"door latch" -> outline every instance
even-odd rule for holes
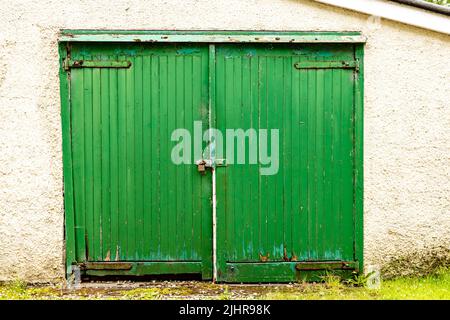
[[[206,168],[206,161],[204,160],[202,160],[198,162],[197,165],[198,172],[203,175],[205,174]]]
[[[211,160],[205,159],[201,159],[197,161],[196,160],[197,169],[200,174],[204,175],[206,172],[206,168],[212,168],[212,165]]]
[[[225,167],[227,166],[227,162],[226,159],[215,159],[214,163],[212,160],[208,159],[201,159],[196,161],[197,168],[198,172],[202,174],[203,176],[206,172],[207,167],[208,168],[219,167]]]

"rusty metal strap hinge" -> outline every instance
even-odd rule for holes
[[[312,61],[296,62],[294,65],[295,68],[300,70],[301,69],[342,69],[340,68],[347,69],[354,69],[359,72],[359,61],[355,60],[357,61]]]
[[[131,270],[133,266],[133,263],[125,262],[86,262],[79,265],[81,270]]]
[[[64,68],[66,71],[72,68],[128,68],[132,65],[131,61],[123,60],[74,60],[66,58],[64,62]]]
[[[295,265],[295,267],[298,271],[323,270],[358,270],[359,266],[358,261],[320,261],[316,262],[308,261],[306,262],[300,262]]]

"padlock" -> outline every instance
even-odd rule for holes
[[[199,172],[203,175],[205,174],[206,170],[206,162],[203,160],[197,163],[199,164],[197,164],[198,172]]]

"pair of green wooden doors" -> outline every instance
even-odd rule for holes
[[[75,43],[70,45],[70,55],[63,62],[67,74],[69,119],[70,165],[65,162],[66,176],[71,175],[72,193],[65,196],[73,198],[73,219],[65,224],[73,235],[68,237],[68,264],[80,264],[87,275],[148,275],[197,274],[204,278],[231,282],[292,281],[330,268],[339,271],[358,269],[361,262],[355,187],[355,108],[358,90],[358,63],[355,44],[159,44]],[[274,152],[274,144],[278,145],[276,174],[261,174],[261,168],[268,167],[267,163],[250,163],[248,152],[244,162],[226,158],[226,165],[215,167],[215,199],[213,199],[213,171],[207,167],[204,174],[199,172],[193,150],[188,156],[190,163],[175,164],[171,156],[174,148],[179,142],[172,138],[173,131],[181,128],[192,134],[189,146],[194,147],[194,127],[201,122],[203,132],[212,127],[223,133],[224,146],[231,143],[225,134],[227,129],[268,130],[268,152]],[[245,143],[244,149],[262,145],[257,136],[246,136],[244,142],[235,140],[234,145]],[[278,138],[271,140],[270,131],[278,129]],[[200,141],[201,149],[207,149],[208,141]]]

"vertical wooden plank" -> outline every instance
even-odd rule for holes
[[[333,190],[332,186],[333,172],[333,142],[332,144],[334,123],[332,116],[333,102],[332,94],[333,90],[332,83],[332,69],[324,71],[324,120],[323,128],[324,136],[323,143],[324,141],[323,162],[324,167],[323,186],[323,212],[322,216],[323,244],[322,252],[324,260],[333,260],[337,258],[334,247],[336,242],[335,240],[335,236],[338,232],[335,222],[335,216],[332,205],[333,201]]]
[[[111,200],[110,190],[111,192],[110,173],[111,150],[110,141],[110,116],[111,112],[110,107],[110,69],[100,69],[100,91],[101,105],[100,109],[101,123],[100,129],[101,139],[101,185],[101,250],[101,260],[110,260],[112,252],[111,251]]]
[[[299,169],[300,174],[299,175],[300,180],[299,183],[300,201],[299,208],[300,214],[295,223],[296,228],[293,237],[299,236],[298,246],[296,250],[296,255],[298,260],[305,260],[309,259],[310,255],[311,246],[309,229],[310,225],[309,191],[309,185],[310,181],[309,172],[309,159],[310,155],[309,150],[309,143],[310,131],[313,131],[314,123],[310,122],[309,112],[310,108],[309,103],[309,80],[308,82],[309,76],[308,71],[299,71],[299,107],[299,130],[296,134],[298,141],[297,145],[300,154]]]
[[[63,68],[64,61],[67,55],[66,44],[60,43],[58,48],[59,52],[60,64],[59,76],[60,82],[61,119],[63,138],[63,163],[64,185],[64,200],[66,253],[66,271],[67,277],[71,272],[71,265],[77,261],[76,239],[75,228],[76,223],[75,218],[75,214],[74,193],[75,189],[74,182],[74,167],[72,151],[72,142],[71,117],[72,113],[70,84],[70,73],[65,72]]]
[[[304,120],[302,117],[303,102],[300,98],[301,88],[300,76],[301,72],[293,67],[293,64],[299,61],[300,57],[294,56],[289,67],[292,68],[291,75],[291,117],[287,118],[291,132],[291,167],[292,171],[291,186],[291,193],[292,197],[291,202],[291,233],[292,235],[291,240],[288,244],[291,249],[286,252],[293,260],[301,254],[301,249],[306,246],[302,242],[304,238],[301,228],[300,220],[303,215],[302,200],[303,191],[301,188],[301,183],[305,178],[301,171],[302,167],[301,160],[304,154],[304,149],[300,149],[300,144],[304,137]]]
[[[129,76],[129,70],[125,69],[118,69],[118,121],[117,125],[118,129],[118,216],[118,244],[116,248],[116,261],[127,259],[128,243],[128,214],[127,201],[128,197],[127,170],[127,91],[127,79]],[[124,59],[124,56],[119,56],[119,59]]]
[[[308,156],[307,169],[308,183],[307,187],[308,199],[308,248],[309,250],[308,259],[313,260],[317,259],[317,240],[316,242],[317,235],[315,227],[316,206],[317,184],[317,170],[316,165],[317,161],[316,136],[316,122],[317,124],[316,115],[316,71],[308,70],[307,82],[308,92],[308,136],[307,144],[308,146]]]
[[[354,128],[353,124],[354,110],[354,92],[353,85],[354,81],[353,76],[353,70],[341,70],[342,92],[342,131],[343,133],[342,142],[343,161],[342,166],[343,186],[342,184],[343,198],[343,249],[344,259],[354,259],[354,199],[354,176],[353,172],[354,166]]]
[[[177,210],[179,209],[177,206],[177,198],[178,196],[177,191],[178,187],[177,182],[177,168],[170,160],[166,160],[167,164],[168,176],[167,191],[168,203],[167,201],[168,226],[167,233],[172,236],[168,240],[168,253],[171,260],[177,256],[177,247],[179,239],[179,231],[177,228]],[[176,127],[176,122],[179,115],[177,111],[176,100],[177,91],[176,80],[178,71],[176,68],[176,56],[172,53],[168,55],[167,66],[167,121],[168,125],[165,137],[169,142],[171,134]],[[167,157],[170,153],[171,148],[168,148]],[[176,241],[172,241],[175,237]],[[164,157],[164,152],[162,156]]]
[[[139,55],[134,58],[134,130],[134,149],[135,195],[135,227],[133,231],[135,235],[135,241],[136,245],[135,250],[136,254],[134,256],[137,261],[143,259],[144,251],[143,246],[144,248],[143,203],[143,186],[144,182],[143,169],[143,147],[144,149],[143,140],[143,71],[143,59],[142,55]]]
[[[102,215],[102,168],[102,147],[101,124],[101,97],[100,68],[96,68],[92,70],[92,153],[93,187],[93,209],[92,213],[93,219],[93,233],[90,239],[93,243],[92,259],[96,261],[101,261],[102,259],[101,245],[102,239],[102,223],[101,219]]]
[[[316,203],[315,218],[315,235],[317,259],[323,259],[324,241],[324,195],[324,166],[325,162],[324,155],[324,150],[327,146],[324,143],[324,70],[319,68],[316,72],[316,132],[315,130],[316,138],[316,155],[315,160],[316,168],[315,172],[316,178],[316,192],[315,199]]]
[[[159,79],[160,111],[159,115],[160,119],[160,155],[163,159],[160,159],[160,195],[161,199],[160,204],[160,218],[161,238],[160,242],[161,248],[161,260],[170,259],[170,246],[169,242],[172,237],[174,237],[174,233],[170,233],[169,228],[170,221],[169,220],[170,215],[169,202],[174,200],[170,199],[168,194],[169,186],[170,177],[168,169],[168,162],[163,160],[165,155],[169,154],[168,144],[166,142],[169,137],[168,132],[168,85],[169,87],[168,78],[168,57],[161,55],[159,58]]]
[[[77,261],[84,261],[87,259],[86,244],[86,227],[85,192],[85,156],[84,152],[85,148],[85,120],[84,87],[84,73],[82,69],[75,70],[71,70],[71,104],[77,108],[71,108],[72,116],[72,131],[68,133],[72,135],[73,168],[74,184],[74,205],[75,215],[74,220],[75,224],[76,254]]]
[[[213,227],[203,224],[202,203],[202,193],[203,183],[207,183],[206,179],[202,179],[198,173],[194,162],[199,159],[194,159],[194,154],[192,154],[192,166],[188,166],[189,171],[192,176],[192,180],[191,184],[192,192],[191,206],[193,207],[192,216],[192,229],[191,234],[194,252],[202,259],[202,278],[205,274],[205,264],[211,266],[211,261],[205,260],[207,257],[211,258],[211,252],[208,252],[207,248],[210,248],[212,240],[208,243],[207,236],[209,230],[210,233]],[[205,56],[203,53],[199,56],[196,55],[192,57],[192,81],[190,85],[192,89],[192,111],[187,113],[190,116],[185,120],[190,123],[189,125],[190,131],[193,135],[193,121],[202,121],[201,111],[202,109],[202,92],[203,82],[208,82],[208,79],[203,75],[208,69],[208,65],[202,65],[208,63],[208,56]],[[200,237],[193,232],[193,231],[202,233]],[[205,213],[210,216],[211,212]],[[202,51],[207,51],[206,48]],[[212,269],[208,272],[211,273]]]
[[[274,121],[273,125],[271,125],[271,129],[275,130],[279,130],[279,141],[272,140],[271,135],[271,131],[268,132],[271,146],[278,143],[279,154],[278,155],[278,172],[273,175],[268,176],[274,183],[275,190],[274,191],[275,217],[273,225],[274,242],[271,256],[271,260],[279,261],[283,261],[284,253],[284,218],[285,197],[284,174],[285,169],[284,164],[284,159],[286,155],[285,139],[286,129],[283,125],[285,114],[285,104],[286,88],[284,85],[284,80],[285,76],[284,71],[284,57],[279,56],[274,59],[275,75],[275,81],[272,85],[274,90],[273,94],[275,98],[275,105],[271,108],[272,117]],[[272,148],[270,148],[268,152],[272,152]]]
[[[194,165],[187,164],[182,166],[182,175],[184,179],[183,188],[184,192],[181,192],[183,197],[181,204],[184,210],[183,214],[180,218],[183,225],[183,245],[182,252],[184,256],[184,259],[200,259],[198,247],[193,246],[196,233],[194,233],[193,215],[194,209],[193,200],[193,175],[196,173],[193,171]],[[192,134],[193,132],[193,114],[194,110],[193,99],[193,83],[194,79],[193,70],[193,55],[187,55],[183,57],[183,75],[180,81],[182,82],[183,90],[183,109],[184,115],[179,125],[180,127],[185,128]],[[201,232],[200,227],[196,230]],[[195,187],[200,188],[201,184]]]
[[[93,122],[92,83],[92,69],[85,68],[87,69],[83,69],[84,76],[84,93],[85,119],[84,117],[85,125],[85,138],[84,151],[85,173],[85,208],[86,230],[86,235],[87,241],[86,245],[87,251],[86,255],[88,260],[95,260],[94,245],[94,228],[93,197],[94,190],[93,185]],[[85,59],[90,59],[90,57],[86,55]]]
[[[235,138],[234,145],[234,153],[235,163],[233,172],[229,174],[234,180],[229,182],[233,184],[234,195],[233,198],[233,204],[234,208],[233,212],[234,232],[233,237],[234,257],[235,261],[243,259],[245,254],[244,233],[244,215],[246,214],[243,210],[243,203],[249,200],[243,192],[243,184],[241,179],[244,175],[244,164],[238,163],[239,155],[238,151],[240,147],[245,148],[245,142],[239,146],[240,141]],[[232,103],[232,120],[230,128],[235,129],[245,129],[245,124],[243,123],[242,78],[242,56],[239,55],[232,58],[233,68],[233,97],[234,99]]]
[[[268,194],[268,182],[267,176],[263,176],[259,173],[259,201],[258,205],[260,214],[260,220],[261,222],[259,226],[260,230],[260,251],[257,253],[265,256],[269,248],[268,221],[269,217],[269,200],[270,194]],[[269,116],[268,111],[269,100],[268,89],[268,81],[269,73],[268,58],[264,56],[259,56],[259,74],[260,78],[259,80],[260,86],[259,125],[259,129],[269,129],[268,120]],[[261,143],[259,139],[259,147],[261,147]],[[261,169],[261,164],[259,166]]]
[[[236,182],[234,178],[233,171],[236,170],[236,158],[235,154],[232,159],[227,153],[226,157],[229,162],[233,164],[227,172],[226,180],[227,184],[226,200],[227,210],[225,214],[227,229],[227,261],[235,261],[236,257],[235,218],[235,213],[236,209],[235,204],[235,191],[234,187]],[[221,131],[226,133],[226,129],[231,128],[236,113],[234,95],[234,81],[235,77],[234,70],[234,59],[230,56],[224,56],[225,72],[225,121]],[[225,147],[230,148],[230,143],[225,134]]]
[[[109,125],[110,151],[110,174],[111,188],[110,192],[111,210],[111,237],[110,256],[112,261],[118,260],[119,234],[119,167],[118,163],[119,157],[119,147],[118,136],[119,132],[118,127],[118,105],[119,101],[118,90],[119,83],[118,82],[118,71],[114,69],[109,71],[109,99],[110,113],[109,117],[110,121]]]
[[[215,91],[216,71],[216,48],[214,44],[211,44],[202,51],[200,62],[200,69],[198,69],[200,73],[200,94],[201,102],[198,109],[199,117],[207,127],[215,123],[216,107]],[[206,175],[201,178],[201,210],[202,214],[201,227],[202,243],[200,244],[202,249],[202,279],[213,279],[213,230],[212,226],[213,222],[212,213],[212,175]],[[206,106],[208,106],[208,112],[204,112]]]
[[[251,216],[251,223],[250,228],[252,237],[251,240],[251,251],[248,255],[248,259],[257,261],[259,258],[258,253],[261,249],[260,244],[260,227],[261,223],[259,205],[258,207],[259,199],[259,163],[251,165],[249,170],[251,190],[250,191],[250,197],[249,201]],[[250,108],[251,122],[250,127],[259,130],[259,84],[259,75],[258,56],[252,55],[250,59],[250,70],[249,74],[250,78]],[[257,141],[251,142],[258,147],[258,136]]]
[[[331,143],[331,158],[332,156],[331,165],[332,183],[331,190],[332,194],[331,205],[332,225],[334,226],[335,234],[333,235],[334,249],[334,254],[338,257],[342,257],[341,238],[341,219],[342,215],[341,204],[341,183],[340,179],[341,169],[341,150],[340,146],[341,134],[341,128],[340,124],[341,118],[341,91],[340,70],[331,70],[332,76],[331,80],[332,84],[331,95],[332,99],[331,116],[332,120]]]
[[[292,75],[293,71],[293,59],[291,55],[283,59],[284,81],[283,79],[284,96],[283,121],[280,130],[283,130],[283,145],[284,155],[282,160],[283,180],[283,259],[290,259],[292,252],[292,228],[293,216],[298,214],[298,210],[294,210],[293,203],[299,203],[298,193],[293,191],[293,177],[298,180],[300,178],[295,167],[294,158],[293,142],[292,135],[293,129],[297,130],[299,126],[298,111],[293,105],[293,79]],[[293,119],[296,119],[297,124],[293,127]]]
[[[127,70],[126,87],[126,137],[127,144],[126,155],[126,173],[127,195],[127,259],[135,259],[136,255],[136,187],[135,170],[136,166],[135,155],[135,129],[135,78],[136,67],[135,62],[135,58],[129,57],[132,62],[132,67]]]
[[[151,208],[152,212],[151,225],[151,241],[152,246],[151,250],[152,254],[152,259],[158,260],[162,260],[161,245],[162,240],[161,235],[161,175],[160,171],[161,163],[161,131],[160,133],[161,121],[160,112],[161,110],[159,88],[160,88],[160,57],[156,56],[150,56],[151,62],[151,135],[152,139],[151,144],[151,169],[152,177],[151,181],[152,197],[152,201]]]
[[[241,184],[241,190],[240,194],[245,197],[242,201],[241,227],[242,237],[241,247],[242,247],[241,259],[245,261],[251,261],[252,253],[254,250],[254,245],[252,241],[252,225],[251,221],[252,215],[252,205],[251,201],[252,197],[252,183],[254,183],[251,174],[252,168],[258,167],[249,163],[250,157],[249,153],[251,148],[257,144],[257,140],[253,140],[251,135],[245,142],[244,146],[246,151],[245,158],[245,165],[241,165],[241,176],[245,176],[248,177],[247,181]],[[241,65],[241,117],[242,129],[246,130],[253,129],[251,123],[252,114],[251,95],[251,77],[250,58],[243,54]]]
[[[236,255],[235,236],[234,238],[235,230],[235,206],[234,199],[235,195],[233,173],[231,169],[226,171],[226,182],[227,180],[226,191],[226,211],[225,215],[227,230],[227,260],[232,261],[235,259]],[[225,78],[225,118],[223,123],[224,125],[222,130],[229,128],[235,114],[234,95],[234,59],[224,56]],[[235,156],[234,159],[228,159],[229,163],[235,163]],[[225,145],[227,146],[229,143],[225,136]],[[235,165],[233,164],[233,170]]]
[[[152,119],[151,115],[152,109],[151,101],[152,97],[151,84],[151,56],[144,54],[142,64],[143,71],[142,78],[142,93],[143,97],[142,116],[143,125],[142,132],[143,137],[142,139],[143,179],[143,193],[142,197],[143,205],[143,217],[142,228],[143,232],[142,237],[142,258],[148,260],[152,259],[151,251],[151,246],[154,245],[154,235],[152,234],[153,214],[154,213],[152,209],[153,197],[157,190],[152,188],[153,180],[152,168],[153,162],[152,156],[153,152],[152,135]]]
[[[175,177],[174,182],[176,183],[174,195],[175,195],[174,201],[176,209],[174,213],[174,225],[176,237],[176,241],[174,245],[174,255],[182,260],[186,260],[186,255],[184,238],[185,230],[184,231],[185,225],[184,221],[186,217],[185,188],[184,165],[179,165],[175,167]],[[174,67],[175,71],[174,80],[174,88],[175,92],[174,97],[175,101],[174,105],[176,110],[173,110],[175,119],[172,131],[178,128],[185,128],[184,124],[185,114],[184,77],[184,55],[174,56]]]
[[[225,57],[222,53],[225,47],[224,45],[210,45],[210,60],[209,73],[215,77],[210,77],[210,92],[214,94],[210,96],[210,101],[211,109],[214,113],[212,116],[212,122],[214,126],[223,132],[223,129],[226,125],[226,102],[227,97],[226,90],[227,86]],[[216,170],[217,204],[217,246],[216,250],[217,262],[217,276],[219,281],[226,279],[226,262],[228,258],[228,238],[229,232],[228,219],[226,215],[229,205],[228,199],[229,195],[227,185],[227,175],[230,168],[227,167]],[[224,148],[226,142],[224,140]],[[226,152],[223,156],[226,157]]]
[[[268,101],[266,106],[267,118],[267,149],[269,154],[272,147],[272,142],[270,138],[270,130],[277,126],[277,117],[276,112],[278,100],[277,92],[275,92],[276,84],[279,79],[277,79],[276,58],[269,55],[266,57],[267,61],[267,82],[266,92]],[[266,175],[264,178],[267,184],[265,189],[266,191],[265,198],[266,196],[268,201],[267,208],[266,226],[267,234],[267,243],[265,251],[263,255],[269,254],[272,259],[274,258],[274,250],[276,246],[276,231],[278,227],[276,201],[277,203],[276,185],[276,181],[275,177]]]

